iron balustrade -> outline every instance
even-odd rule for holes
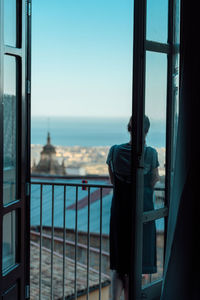
[[[103,194],[103,189],[113,189],[113,184],[91,183],[87,183],[67,182],[67,178],[65,182],[52,182],[52,179],[59,179],[51,176],[48,181],[48,177],[45,178],[46,181],[40,181],[41,177],[39,178],[33,177],[34,181],[31,182],[31,186],[35,185],[39,185],[40,191],[40,217],[39,232],[40,230],[39,239],[39,299],[42,300],[42,249],[44,248],[42,244],[43,230],[43,192],[44,186],[50,186],[52,190],[51,201],[52,201],[51,214],[51,248],[49,251],[51,255],[51,275],[50,279],[51,283],[50,292],[50,299],[54,299],[54,294],[53,275],[54,271],[53,267],[54,257],[54,239],[56,239],[54,235],[54,220],[55,198],[55,187],[63,187],[63,247],[62,264],[63,262],[62,271],[62,296],[63,300],[65,299],[65,285],[66,271],[65,267],[66,245],[67,244],[66,237],[66,213],[67,191],[68,187],[75,187],[75,240],[74,245],[75,249],[74,270],[74,296],[77,300],[77,264],[78,230],[78,192],[79,188],[87,189],[87,244],[86,248],[87,252],[87,279],[86,277],[87,285],[87,299],[89,299],[90,286],[89,285],[90,257],[90,215],[91,193],[91,189],[94,188],[99,189],[100,193],[100,209],[99,232],[99,281],[99,300],[101,300],[102,278],[102,228]],[[154,211],[144,212],[143,215],[142,222],[147,222],[168,216],[168,207],[163,208],[155,209]],[[155,191],[164,191],[164,188],[155,188]]]
[[[88,209],[88,214],[87,243],[87,299],[89,299],[89,281],[90,259],[90,194],[91,188],[98,188],[100,191],[100,229],[99,264],[99,300],[101,300],[101,292],[102,284],[101,280],[102,270],[102,202],[103,196],[102,189],[111,189],[114,187],[110,184],[98,184],[80,183],[64,182],[66,183],[55,182],[47,181],[49,182],[36,181],[32,181],[31,185],[40,185],[40,226],[39,224],[40,232],[39,259],[39,299],[42,300],[42,244],[43,228],[42,221],[43,217],[42,213],[43,207],[43,186],[52,186],[52,212],[51,222],[52,226],[51,237],[51,283],[50,296],[53,300],[53,271],[54,273],[53,266],[54,242],[54,211],[55,201],[54,192],[55,186],[61,186],[64,188],[63,199],[63,249],[63,262],[62,287],[63,299],[65,299],[65,270],[66,236],[66,201],[67,187],[75,187],[76,191],[75,202],[75,249],[74,272],[74,295],[77,300],[77,256],[78,234],[78,188],[87,188],[88,194],[88,201],[87,205]]]

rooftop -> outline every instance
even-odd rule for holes
[[[96,233],[100,233],[100,195],[99,188],[90,188],[90,232]],[[88,202],[88,189],[84,190],[80,187],[78,187],[78,231],[82,231],[87,232]],[[75,204],[76,198],[76,186],[67,186],[66,191],[66,229],[75,229],[76,206]],[[55,201],[54,210],[54,227],[63,227],[63,223],[64,215],[63,211],[64,199],[64,186],[54,186],[54,197]],[[42,226],[52,226],[52,220],[51,211],[52,205],[52,185],[43,185],[42,204],[43,209],[42,218]],[[112,199],[112,189],[107,188],[102,190],[102,197],[103,201],[102,210],[102,234],[109,234],[110,211]],[[33,184],[31,188],[31,226],[40,226],[40,185]],[[44,179],[32,178],[32,183],[36,182],[63,183],[81,183],[81,179],[55,179],[57,178]],[[106,179],[92,179],[88,180],[88,184],[109,184]],[[161,232],[164,228],[164,222],[162,218],[156,221],[157,230]],[[163,200],[160,203],[156,202],[154,207],[159,208],[163,205]]]
[[[42,246],[42,275],[41,286],[42,300],[49,300],[51,291],[51,250]],[[31,300],[38,299],[39,291],[39,279],[38,275],[39,265],[39,254],[40,250],[38,244],[31,241],[31,262],[30,266]],[[58,253],[54,251],[53,254],[53,277],[54,299],[62,299],[63,293],[63,256]],[[65,257],[65,295],[66,299],[74,299],[74,273],[75,265],[74,260],[67,257]],[[87,288],[87,266],[77,262],[77,295],[80,296],[86,294]],[[89,288],[91,292],[99,289],[99,272],[95,270],[90,268],[89,271]],[[101,273],[101,278],[102,288],[110,285],[110,279],[108,275]]]

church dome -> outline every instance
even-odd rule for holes
[[[50,133],[48,132],[47,140],[47,144],[44,146],[42,151],[41,154],[48,154],[46,155],[51,154],[55,154],[56,152],[55,148],[51,143]]]
[[[51,143],[50,133],[48,133],[47,139],[47,143],[43,148],[43,149],[40,154],[41,154],[41,157],[39,162],[36,166],[34,165],[32,169],[32,173],[39,174],[50,174],[65,175],[66,173],[64,164],[64,160],[61,166],[56,159],[56,149]]]

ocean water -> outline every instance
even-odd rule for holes
[[[129,139],[129,134],[127,131],[127,127],[128,119],[124,118],[97,118],[57,117],[53,117],[49,118],[45,117],[34,117],[33,115],[31,123],[31,144],[39,144],[44,145],[46,142],[48,130],[51,136],[51,143],[54,145],[69,146],[73,146],[77,145],[82,146],[110,146],[114,144],[126,143]],[[147,144],[158,148],[165,147],[165,125],[164,121],[157,121],[151,120],[151,126],[147,138]]]

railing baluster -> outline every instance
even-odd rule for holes
[[[89,275],[90,265],[90,200],[91,196],[90,192],[91,188],[100,188],[100,227],[99,262],[99,300],[101,300],[102,296],[101,294],[102,288],[102,243],[102,236],[103,198],[103,189],[112,188],[114,187],[109,184],[83,184],[68,182],[70,183],[52,182],[43,182],[35,181],[30,184],[35,185],[39,185],[40,189],[40,205],[39,228],[40,229],[39,246],[39,300],[42,300],[42,254],[43,244],[42,246],[43,238],[43,205],[44,207],[43,198],[43,194],[44,186],[52,186],[52,222],[51,245],[51,299],[53,299],[53,273],[54,251],[54,214],[55,206],[54,204],[55,200],[54,198],[55,186],[64,186],[64,199],[63,206],[64,206],[63,219],[63,274],[61,275],[63,279],[62,285],[63,300],[65,299],[65,286],[66,274],[65,270],[66,264],[66,260],[65,258],[66,252],[66,192],[67,186],[76,187],[75,220],[75,262],[74,266],[75,270],[74,274],[75,278],[74,285],[74,289],[75,299],[77,299],[77,267],[78,253],[77,249],[78,239],[78,188],[83,186],[88,188],[88,222],[87,253],[87,299],[89,299],[89,293],[90,289],[89,285],[90,273]],[[166,190],[163,188],[157,188],[154,190],[162,191]],[[153,279],[150,275],[150,282]],[[166,217],[166,213],[162,217]]]
[[[74,288],[75,300],[77,299],[77,251],[78,235],[78,186],[76,186],[76,206],[75,210],[76,208],[75,219],[75,277]]]
[[[88,227],[87,234],[88,232],[87,237],[87,300],[89,299],[89,274],[90,258],[90,187],[88,187]]]
[[[52,225],[51,240],[51,299],[53,300],[53,260],[54,244],[54,185],[52,185]]]
[[[64,185],[64,199],[63,203],[64,201],[63,210],[63,300],[65,300],[65,260],[66,244],[66,185]]]
[[[101,300],[101,277],[102,261],[102,188],[100,188],[100,250],[99,265],[99,300]]]
[[[90,212],[91,192],[91,188],[96,188],[100,189],[100,218],[99,222],[100,229],[99,252],[99,300],[101,300],[102,296],[102,256],[103,241],[102,240],[102,233],[103,203],[103,189],[112,188],[112,185],[104,184],[86,184],[72,183],[48,182],[39,182],[35,181],[31,183],[40,186],[40,218],[39,216],[40,224],[40,228],[39,261],[39,300],[42,300],[42,254],[43,244],[42,246],[43,238],[43,207],[44,205],[43,200],[43,196],[44,186],[52,186],[52,209],[51,223],[52,227],[51,238],[51,249],[50,253],[51,257],[51,270],[50,279],[51,283],[50,292],[51,296],[50,299],[53,300],[54,288],[53,284],[54,264],[54,228],[55,222],[54,218],[55,206],[55,186],[64,186],[63,217],[63,258],[62,256],[63,264],[63,274],[61,275],[62,281],[62,290],[63,300],[65,299],[66,285],[65,287],[66,275],[66,216],[67,188],[68,186],[75,187],[76,191],[75,208],[75,251],[74,274],[74,295],[77,300],[77,277],[78,272],[77,268],[78,264],[78,189],[83,186],[88,188],[88,208],[87,243],[87,300],[89,299],[90,285]]]
[[[44,185],[40,184],[40,239],[39,256],[39,300],[41,300],[41,292],[42,276],[42,210],[43,206],[42,199],[43,190],[43,186]]]

